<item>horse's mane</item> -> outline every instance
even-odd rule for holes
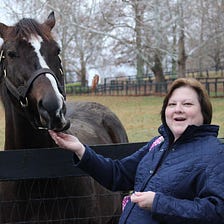
[[[24,39],[29,40],[31,35],[37,36],[38,35],[42,37],[43,39],[48,40],[52,39],[51,33],[48,31],[50,31],[47,27],[42,24],[39,23],[33,19],[26,18],[22,18],[17,24],[15,24],[10,31],[7,36],[7,39]]]

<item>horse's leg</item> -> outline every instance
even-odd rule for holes
[[[17,193],[18,183],[20,181],[6,181],[4,182],[0,182],[0,223],[14,223],[18,222],[23,221],[23,214],[25,210],[24,204],[21,204],[21,202],[18,197]]]
[[[77,218],[77,221],[74,221],[75,224],[117,224],[119,217],[121,213],[121,195],[118,193],[114,193],[105,189],[94,180],[88,176],[82,177],[67,177],[62,179],[59,188],[63,190],[62,195],[67,196],[68,200],[66,201],[67,205],[63,205],[62,209],[62,203],[60,203],[61,209],[61,213],[64,208],[64,215],[67,218]]]
[[[103,187],[95,181],[94,180],[94,184],[96,195],[98,195],[98,199],[97,201],[99,208],[101,217],[101,223],[104,224],[117,224],[119,220],[121,213],[122,198],[120,192],[112,192]]]

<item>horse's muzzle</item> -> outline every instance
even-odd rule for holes
[[[66,130],[70,128],[70,120],[61,119],[55,118],[57,119],[47,119],[47,120],[42,117],[40,117],[40,121],[38,123],[40,124],[36,125],[39,128],[37,129],[53,130],[57,132],[65,131]]]
[[[58,106],[60,105],[55,104],[53,108],[48,102],[48,104],[44,104],[41,102],[39,102],[38,107],[39,116],[39,120],[41,127],[45,128],[43,129],[53,130],[57,132],[64,131],[70,128],[70,120],[65,118],[66,108],[64,102],[62,107]]]

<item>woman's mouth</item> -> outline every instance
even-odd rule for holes
[[[174,119],[174,120],[179,122],[180,121],[185,121],[187,119],[183,117],[177,117],[175,118]]]

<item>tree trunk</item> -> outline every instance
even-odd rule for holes
[[[165,92],[167,91],[167,87],[164,76],[163,71],[161,60],[158,51],[156,54],[155,52],[154,59],[154,65],[151,69],[153,72],[155,76],[156,87],[155,90],[157,92]]]
[[[81,86],[84,87],[85,87],[87,82],[86,77],[86,63],[84,59],[84,53],[82,52],[80,52],[80,63],[81,67],[80,71],[81,81]]]
[[[137,78],[142,78],[144,74],[144,61],[142,55],[142,27],[143,19],[144,9],[141,4],[141,3],[137,1],[134,7],[135,15],[135,22],[136,40],[136,53],[137,51],[136,58],[136,62]]]
[[[172,49],[173,47],[172,54],[173,54],[172,59],[172,78],[173,76],[176,77],[177,71],[177,67],[176,69],[177,65],[177,62],[175,58],[176,52],[176,46],[177,42],[176,33],[176,23],[173,27],[173,42]]]
[[[180,20],[179,19],[180,26],[180,35],[178,43],[178,73],[178,77],[185,77],[186,75],[186,62],[187,58],[185,50],[185,34],[184,27],[185,29],[184,22],[183,7],[182,2],[180,2],[179,8],[179,12]]]
[[[185,34],[182,34],[180,37],[178,44],[179,51],[178,58],[178,77],[185,77],[186,75],[186,61],[187,57],[185,51],[184,37],[183,35]],[[180,32],[182,33],[184,32]]]

